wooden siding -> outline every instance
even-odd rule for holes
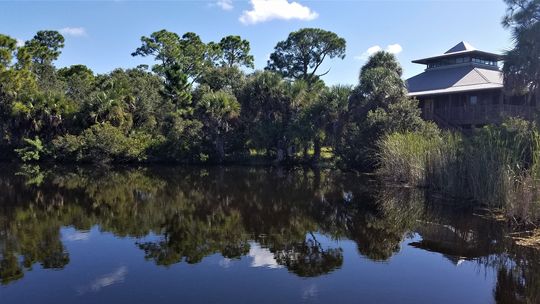
[[[532,119],[535,108],[531,106],[527,106],[503,104],[496,104],[494,105],[480,105],[470,106],[448,107],[436,109],[433,111],[437,118],[441,118],[452,124],[461,125],[478,125],[492,123],[499,123],[507,117],[520,117],[526,119]]]
[[[533,119],[540,103],[535,101],[534,94],[531,98],[523,97],[505,97],[501,90],[486,90],[484,91],[473,91],[464,93],[429,96],[424,96],[419,99],[422,110],[422,114],[424,119],[436,122],[440,127],[449,129],[456,128],[466,128],[494,123],[499,123],[508,117],[520,117],[526,119]]]

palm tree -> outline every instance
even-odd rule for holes
[[[505,53],[503,71],[505,82],[505,86],[508,91],[514,94],[536,93],[537,99],[540,94],[540,0],[505,0],[508,6],[507,13],[502,22],[503,26],[512,30],[512,35],[514,42],[514,48]]]
[[[201,107],[203,108],[206,124],[210,132],[212,132],[214,138],[215,146],[219,162],[223,161],[225,154],[224,146],[225,136],[231,131],[233,122],[240,115],[240,105],[234,95],[225,91],[218,91],[205,94],[201,100]]]

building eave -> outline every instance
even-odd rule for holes
[[[434,95],[438,95],[454,93],[462,93],[487,90],[500,89],[502,90],[504,86],[501,84],[489,83],[491,84],[483,84],[466,86],[458,87],[453,87],[441,89],[413,92],[409,92],[407,95],[411,97],[429,96]]]
[[[499,54],[488,52],[477,50],[466,50],[464,51],[456,52],[439,55],[420,59],[415,60],[411,61],[414,63],[421,64],[427,64],[431,61],[438,59],[452,57],[467,55],[471,55],[470,56],[474,55],[485,56],[491,58],[492,58],[497,61],[499,61],[503,60],[503,56]]]

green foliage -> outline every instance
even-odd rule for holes
[[[223,161],[248,157],[253,149],[278,162],[289,162],[306,161],[318,162],[322,151],[340,151],[352,121],[350,95],[356,96],[349,87],[326,88],[317,71],[327,58],[345,58],[345,40],[328,31],[308,28],[291,33],[286,41],[278,42],[268,68],[278,73],[257,71],[247,76],[242,67],[253,67],[254,58],[250,53],[250,43],[238,36],[226,36],[218,42],[203,42],[199,36],[190,32],[181,35],[163,30],[141,37],[141,45],[131,55],[154,58],[155,62],[150,73],[145,66],[126,70],[118,69],[106,74],[96,75],[85,65],[76,65],[58,69],[53,65],[64,45],[64,38],[56,31],[40,31],[22,47],[17,48],[15,40],[6,36],[0,36],[1,63],[0,74],[0,146],[5,157],[24,144],[23,138],[39,137],[45,147],[52,147],[45,158],[75,161],[167,161],[182,162]],[[382,58],[372,60],[371,65],[397,70],[387,75],[384,69],[363,81],[366,97],[372,91],[370,99],[387,107],[403,96],[389,98],[385,93],[403,91],[402,82],[392,82],[402,74],[393,56],[383,54]],[[366,119],[369,108],[356,126],[385,129],[379,125],[415,123],[413,114],[401,116],[408,107],[404,105],[372,114],[369,124]],[[375,86],[378,82],[387,84],[380,89]],[[398,128],[392,125],[387,130]]]
[[[73,161],[100,162],[108,162],[112,161],[119,162],[123,162],[142,161],[146,159],[146,151],[153,143],[151,136],[141,132],[137,132],[127,135],[119,128],[115,127],[108,123],[94,125],[86,130],[80,135],[67,135],[56,138],[52,143],[54,151],[58,158]]]
[[[245,141],[248,148],[264,149],[268,156],[275,156],[275,160],[279,162],[290,160],[298,146],[303,141],[302,137],[305,127],[301,119],[302,113],[318,96],[319,89],[315,85],[311,89],[305,81],[296,81],[292,83],[284,80],[279,74],[268,71],[254,73],[249,79],[240,95],[241,110],[240,121],[244,131]]]
[[[33,164],[22,164],[19,171],[14,174],[17,176],[23,176],[25,179],[25,185],[32,185],[39,186],[43,183],[45,178],[45,174],[41,169],[39,165]]]
[[[278,43],[268,62],[268,69],[280,73],[283,77],[295,79],[302,79],[311,82],[328,73],[328,71],[322,74],[316,74],[319,68],[326,58],[337,58],[341,59],[345,58],[346,41],[333,32],[315,28],[305,28],[294,32],[290,33],[287,39]]]
[[[540,0],[505,0],[508,7],[506,15],[503,20],[503,25],[507,28],[511,29],[514,42],[514,48],[505,53],[504,58],[503,72],[504,76],[506,89],[512,93],[520,95],[527,93],[535,93],[538,99],[540,95]]]
[[[470,138],[463,138],[458,134],[446,133],[438,134],[428,134],[417,132],[391,133],[379,141],[379,153],[378,157],[380,166],[378,172],[384,179],[428,187],[433,190],[442,192],[448,195],[464,198],[472,198],[476,203],[494,208],[503,208],[510,217],[523,222],[537,221],[540,216],[540,181],[539,177],[540,133],[535,125],[519,119],[510,119],[500,126],[489,126],[482,129]]]
[[[163,72],[165,80],[164,84],[164,88],[162,92],[163,96],[171,101],[175,106],[177,110],[184,114],[190,115],[192,109],[191,107],[192,97],[190,93],[191,87],[188,80],[188,75],[182,73],[181,68],[177,65],[173,65],[165,68]]]
[[[237,96],[243,88],[246,82],[246,76],[244,72],[235,66],[231,67],[224,66],[214,67],[215,68],[208,69],[206,73],[202,75],[199,81],[200,86],[205,86],[212,90],[212,91],[225,90],[232,92]]]
[[[238,117],[240,110],[240,106],[235,96],[227,92],[221,91],[208,93],[203,95],[199,104],[204,113],[207,118],[208,124],[209,127],[217,129],[216,132],[228,132],[231,127],[231,120],[232,120]]]
[[[24,147],[15,150],[20,159],[24,162],[37,161],[40,159],[40,155],[44,152],[44,147],[42,141],[36,136],[33,140],[28,138],[23,138]]]
[[[227,137],[232,130],[234,124],[240,113],[240,105],[235,96],[227,92],[221,91],[216,92],[210,92],[203,95],[199,103],[200,109],[202,113],[201,117],[204,123],[206,130],[214,142],[216,153],[219,161],[223,161],[225,154],[225,141]]]
[[[366,125],[374,131],[372,132],[379,132],[383,134],[388,134],[394,132],[419,131],[424,129],[427,124],[421,117],[421,110],[418,105],[418,102],[414,99],[405,98],[402,101],[390,104],[386,109],[381,107],[375,109],[368,112],[366,119]]]
[[[50,64],[60,56],[61,50],[64,46],[65,39],[59,32],[47,30],[48,31],[38,31],[34,37],[30,40],[25,43],[25,46],[28,50],[31,55],[34,62],[42,65],[45,64]]]
[[[334,86],[329,88],[311,89],[309,99],[314,101],[308,103],[300,112],[298,120],[297,132],[301,142],[306,147],[312,143],[314,147],[314,152],[313,157],[314,161],[318,161],[321,153],[321,148],[323,144],[330,145],[335,149],[344,127],[342,123],[346,116],[348,104],[348,99],[351,93],[351,87],[345,86]]]
[[[245,66],[250,68],[254,68],[254,57],[249,54],[250,50],[250,45],[249,41],[243,39],[239,36],[231,36],[233,35],[222,38],[218,44],[220,53],[219,60],[219,64],[231,68],[237,66]]]
[[[65,82],[66,88],[66,96],[79,104],[82,104],[95,87],[96,78],[92,70],[87,67],[83,65],[72,65],[72,66],[59,69],[58,72],[58,76],[61,81]]]
[[[153,159],[170,161],[185,162],[189,163],[192,162],[198,163],[207,159],[207,154],[203,151],[204,141],[203,125],[201,121],[192,119],[187,119],[177,113],[171,113],[165,117],[163,125],[163,135],[159,139],[154,147],[150,150],[149,155]]]
[[[6,35],[0,34],[0,68],[4,69],[9,66],[13,58],[13,52],[15,51],[17,42],[16,40]]]
[[[435,125],[430,125],[421,119],[421,113],[417,101],[406,96],[405,84],[401,78],[402,69],[394,55],[383,51],[373,54],[362,68],[360,74],[359,84],[351,94],[349,105],[348,120],[340,143],[335,150],[344,164],[349,167],[359,167],[364,170],[371,170],[375,168],[377,163],[375,158],[378,148],[376,144],[379,139],[390,133],[398,131],[403,132],[436,129]]]
[[[190,32],[186,33],[181,37],[177,34],[164,30],[152,33],[149,38],[144,36],[141,38],[142,46],[133,51],[132,56],[153,56],[159,63],[153,66],[153,70],[157,73],[166,77],[167,73],[172,73],[176,71],[183,74],[190,79],[190,84],[198,79],[209,65],[211,65],[211,55],[212,49],[202,42],[200,38],[197,34]],[[177,74],[173,76],[179,77]]]

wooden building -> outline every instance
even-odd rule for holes
[[[421,107],[424,119],[436,122],[440,127],[447,128],[470,129],[492,123],[499,123],[507,117],[521,117],[527,119],[532,119],[538,105],[535,96],[506,96],[503,89],[503,77],[499,66],[502,56],[497,54],[478,50],[465,42],[460,42],[442,55],[416,60],[412,63],[425,64],[427,69],[422,73],[407,80],[406,84],[410,95],[418,99]]]

